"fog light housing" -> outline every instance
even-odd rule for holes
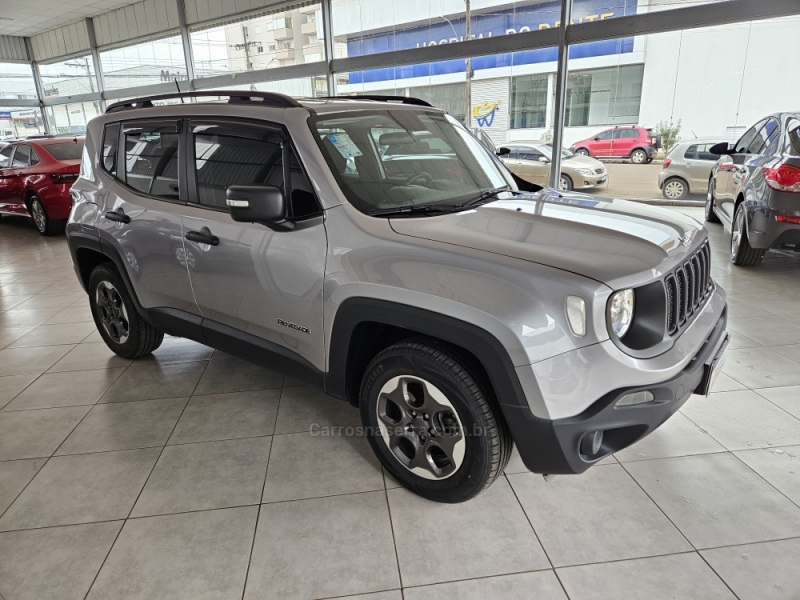
[[[581,438],[580,447],[580,454],[587,457],[592,457],[598,454],[600,451],[603,439],[603,433],[602,429],[597,431],[587,433]]]
[[[654,400],[654,396],[652,392],[644,390],[646,391],[633,392],[625,395],[617,401],[615,406],[620,407],[624,407],[638,405],[648,403]]]

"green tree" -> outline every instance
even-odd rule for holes
[[[668,122],[664,120],[658,122],[654,129],[654,133],[662,137],[663,148],[667,151],[677,142],[679,137],[682,123],[680,119],[674,125],[671,120]]]

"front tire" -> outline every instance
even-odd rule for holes
[[[361,414],[369,442],[381,463],[398,482],[424,498],[438,502],[455,503],[469,500],[484,490],[501,474],[509,459],[512,446],[511,437],[499,409],[493,406],[466,360],[447,348],[421,341],[405,341],[390,346],[373,359],[367,369],[362,382],[360,400]]]
[[[105,263],[96,267],[92,272],[88,286],[91,311],[99,333],[109,348],[119,356],[130,359],[136,359],[151,353],[161,345],[164,335],[162,331],[145,322],[138,313],[125,285],[112,263]]]
[[[559,189],[563,191],[570,191],[574,189],[574,185],[572,179],[567,175],[562,173],[560,177],[559,184]]]
[[[685,198],[688,193],[688,186],[685,181],[676,177],[665,180],[662,190],[662,194],[665,199],[672,200],[679,200]]]
[[[582,156],[590,156],[590,153],[588,149],[584,148],[578,148],[575,152],[575,154]]]
[[[731,247],[730,261],[737,266],[754,266],[760,263],[766,250],[752,248],[749,242],[745,221],[746,211],[743,203],[737,207],[732,224]]]
[[[647,155],[645,151],[641,149],[634,149],[630,155],[630,159],[633,164],[645,164],[647,160]]]
[[[714,180],[712,177],[709,181],[705,207],[705,221],[712,223],[719,223],[721,222],[714,210],[715,200],[713,191],[714,189]]]
[[[43,204],[38,196],[33,195],[29,202],[29,211],[36,227],[42,236],[52,236],[61,234],[65,231],[66,219],[51,219],[48,214]]]

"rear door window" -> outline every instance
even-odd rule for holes
[[[620,130],[620,138],[627,139],[634,139],[639,137],[639,133],[638,130],[630,129],[626,129],[624,130]]]
[[[171,200],[178,200],[180,196],[179,187],[179,137],[176,122],[165,122],[162,123],[126,125],[124,129],[125,157],[125,181],[131,188],[145,194]]]
[[[800,154],[800,120],[796,119],[790,119],[787,123],[787,136],[790,146],[789,151],[796,156]]]

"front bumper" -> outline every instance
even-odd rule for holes
[[[575,474],[583,472],[603,458],[636,442],[656,429],[678,410],[694,392],[704,393],[710,374],[710,365],[727,338],[726,327],[728,313],[724,310],[698,352],[681,372],[667,380],[650,384],[616,389],[606,394],[578,415],[552,420],[538,418],[526,407],[503,405],[504,414],[523,462],[531,472],[551,474]],[[649,403],[618,408],[616,404],[623,396],[638,391],[650,391],[655,399]],[[589,457],[581,453],[581,443],[584,437],[597,431],[603,431],[603,441],[599,451]]]
[[[608,174],[606,170],[601,174],[594,174],[590,175],[578,174],[574,175],[576,179],[574,183],[576,189],[583,189],[592,188],[604,185],[608,183]]]

